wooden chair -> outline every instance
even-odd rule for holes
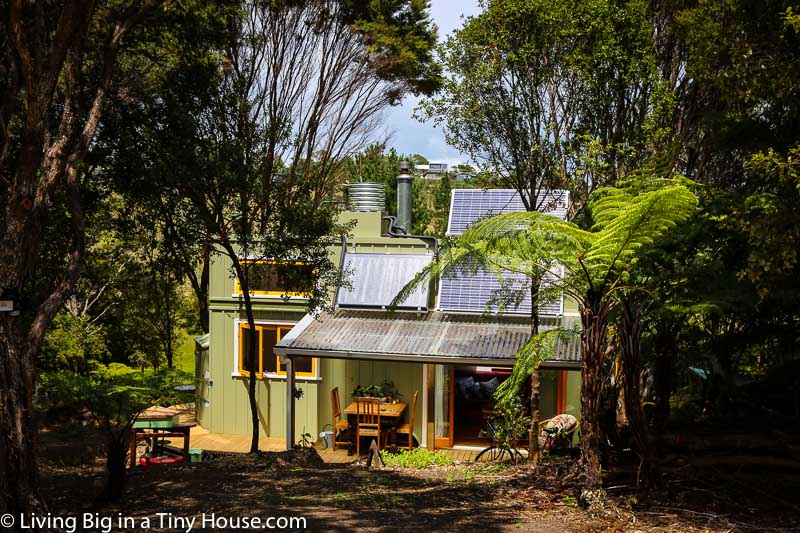
[[[357,412],[356,431],[356,454],[360,457],[360,441],[362,437],[373,437],[377,439],[378,448],[380,448],[381,422],[380,401],[375,398],[358,398],[356,401]]]
[[[331,391],[332,417],[333,434],[333,450],[336,451],[337,444],[342,445],[350,445],[353,443],[349,441],[339,441],[338,438],[339,432],[346,432],[350,427],[346,416],[343,416],[340,403],[338,387],[334,387]]]
[[[417,390],[414,395],[409,416],[409,423],[403,424],[396,428],[395,432],[398,434],[408,434],[408,450],[410,451],[413,446],[413,433],[417,400],[418,394]]]

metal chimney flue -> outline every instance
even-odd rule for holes
[[[397,177],[397,225],[401,227],[409,234],[411,230],[412,220],[412,181],[413,177],[410,173],[411,165],[409,161],[403,160],[398,163],[400,173]]]

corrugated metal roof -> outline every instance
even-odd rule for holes
[[[418,254],[388,254],[357,253],[345,255],[344,263],[346,271],[352,271],[352,288],[340,287],[337,299],[337,305],[345,307],[387,307],[402,288],[419,272],[432,261],[433,256]],[[429,288],[426,283],[403,302],[399,308],[427,309]]]
[[[514,356],[530,337],[530,324],[528,319],[505,317],[500,320],[477,316],[454,315],[437,312],[419,313],[389,313],[374,311],[340,310],[323,314],[317,319],[309,315],[302,320],[275,346],[275,352],[281,355],[300,355],[339,358],[404,360],[420,362],[471,362],[507,366],[513,366]],[[559,344],[553,357],[545,366],[574,365],[580,364],[580,347],[577,340]],[[561,324],[560,319],[551,319],[543,323],[542,329],[549,329]]]
[[[206,333],[206,334],[199,336],[194,337],[194,340],[197,346],[201,347],[203,349],[208,349],[210,345],[210,333]]]

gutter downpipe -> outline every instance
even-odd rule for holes
[[[439,252],[438,239],[433,236],[408,234],[405,229],[397,225],[397,218],[393,216],[384,216],[383,219],[389,222],[388,232],[384,236],[396,238],[411,238],[420,240],[431,243],[434,253],[434,257],[438,262],[439,256]]]

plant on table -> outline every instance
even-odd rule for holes
[[[356,398],[366,397],[375,398],[384,398],[388,401],[399,398],[403,395],[397,391],[393,382],[387,379],[380,385],[374,384],[362,387],[360,384],[353,389],[352,396]]]
[[[363,387],[360,385],[356,386],[352,392],[352,396],[357,398],[362,397],[381,398],[385,397],[382,388],[382,387],[373,384]]]
[[[383,395],[387,400],[390,404],[394,400],[396,400],[403,396],[396,388],[394,382],[390,380],[386,379],[383,383],[381,387],[381,391]]]

